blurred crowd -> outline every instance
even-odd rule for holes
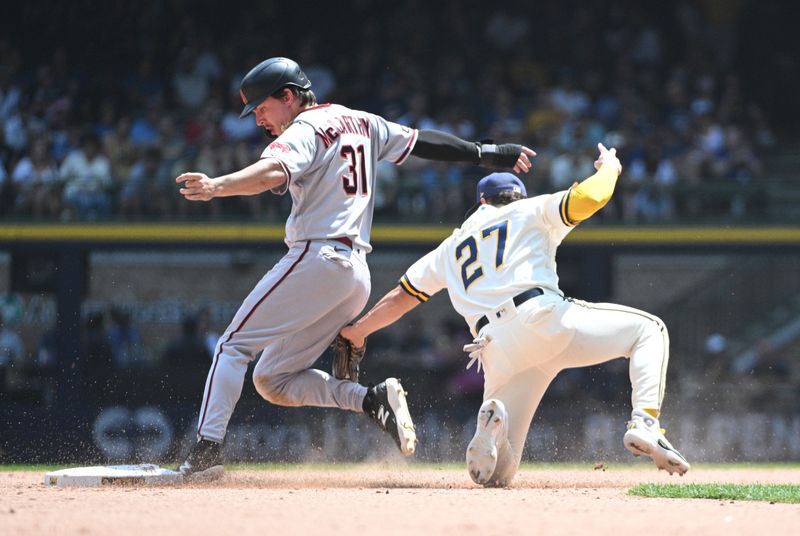
[[[0,400],[32,401],[47,406],[67,400],[95,403],[114,403],[155,400],[177,404],[195,403],[201,394],[219,335],[212,325],[212,316],[206,307],[185,311],[176,327],[167,326],[164,338],[145,334],[134,312],[115,306],[95,308],[85,311],[79,335],[79,357],[74,360],[67,358],[59,351],[58,336],[55,326],[39,331],[37,339],[25,341],[21,335],[23,331],[20,320],[22,303],[17,295],[10,293],[3,296],[18,300],[16,304],[0,303]],[[75,393],[74,398],[64,396],[66,390]]]
[[[14,292],[0,296],[0,401],[34,402],[48,407],[67,400],[84,402],[94,405],[141,402],[180,405],[196,405],[201,395],[221,331],[227,320],[221,321],[208,306],[184,309],[178,322],[144,323],[136,310],[114,305],[104,306],[98,303],[85,308],[79,334],[79,356],[73,360],[60,352],[55,328],[37,330],[23,325],[25,301]],[[483,376],[474,369],[465,370],[466,359],[461,347],[472,338],[462,319],[447,318],[426,322],[424,329],[414,321],[377,334],[370,341],[369,362],[364,365],[364,381],[376,383],[383,380],[387,371],[400,376],[427,404],[456,399],[481,400]],[[329,371],[332,354],[325,353],[316,367]],[[244,396],[251,401],[261,401],[250,383]],[[65,396],[67,391],[74,393],[73,397]]]
[[[706,0],[670,2],[545,1],[519,8],[486,5],[472,10],[453,0],[431,5],[416,0],[376,9],[365,0],[348,1],[339,6],[355,22],[344,29],[328,23],[326,10],[307,18],[271,2],[237,11],[236,2],[212,19],[186,0],[166,0],[144,4],[115,3],[88,14],[82,1],[56,7],[17,6],[25,20],[37,23],[52,45],[29,48],[21,31],[0,35],[0,215],[19,221],[232,219],[283,222],[291,203],[288,197],[265,195],[192,204],[179,197],[173,177],[190,170],[216,175],[236,170],[256,160],[268,141],[252,117],[240,119],[239,81],[250,68],[266,57],[285,54],[302,65],[320,102],[334,102],[370,111],[409,126],[444,130],[470,140],[491,139],[523,143],[537,150],[534,172],[526,179],[530,194],[561,190],[591,174],[598,140],[618,148],[626,171],[617,196],[600,218],[624,222],[672,221],[680,216],[701,216],[708,207],[699,193],[705,185],[728,185],[727,192],[748,192],[764,174],[760,150],[775,143],[769,120],[759,102],[750,95],[735,62],[746,1]],[[412,161],[400,167],[387,164],[379,173],[375,213],[386,220],[459,222],[470,203],[479,168]],[[731,195],[723,201],[723,213],[743,217],[751,207],[746,195]],[[85,25],[99,29],[93,46],[63,30]]]

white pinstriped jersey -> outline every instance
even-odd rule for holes
[[[464,317],[470,327],[482,316],[518,294],[533,287],[540,287],[559,292],[555,257],[557,248],[572,228],[565,219],[567,191],[517,201],[502,207],[483,205],[435,249],[414,263],[401,278],[400,285],[409,294],[424,302],[433,294],[446,287],[455,310]]]
[[[301,112],[284,132],[263,151],[262,158],[273,157],[280,162],[289,178],[288,188],[293,200],[292,210],[286,224],[286,241],[289,245],[300,240],[347,237],[359,246],[370,252],[370,232],[373,214],[377,162],[385,159],[400,165],[412,151],[417,138],[417,130],[388,121],[379,116],[333,104],[314,106]],[[283,194],[288,190],[285,185],[274,193]]]

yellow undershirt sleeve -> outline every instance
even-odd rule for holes
[[[606,204],[610,199],[614,191],[618,175],[616,169],[610,165],[604,165],[593,175],[589,177],[568,192],[569,200],[565,203],[567,220],[572,224],[576,224],[589,218]]]

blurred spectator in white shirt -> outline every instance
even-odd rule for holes
[[[61,176],[65,183],[64,193],[63,197],[65,206],[73,212],[69,216],[92,219],[110,216],[112,206],[109,191],[112,186],[111,168],[108,158],[102,153],[98,138],[93,134],[84,134],[81,138],[80,147],[69,153],[62,164],[60,171]]]
[[[175,93],[175,98],[180,106],[192,109],[199,108],[206,100],[209,94],[210,87],[208,79],[205,74],[197,71],[197,65],[196,60],[188,49],[184,49],[179,58],[177,64],[177,69],[172,81],[173,89]]]
[[[50,154],[47,140],[43,138],[37,138],[32,144],[30,155],[23,157],[14,168],[12,175],[12,180],[16,191],[15,210],[18,214],[30,215],[36,218],[47,217],[51,218],[59,216],[61,209],[61,197],[62,181],[55,161]]]
[[[227,140],[235,141],[251,139],[257,136],[261,129],[251,117],[239,118],[242,106],[241,99],[238,92],[231,94],[228,108],[222,118],[220,128]]]

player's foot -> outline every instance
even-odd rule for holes
[[[184,461],[177,470],[182,474],[185,480],[196,479],[210,480],[218,478],[223,475],[224,469],[222,455],[222,444],[214,441],[202,439],[193,445]]]
[[[466,460],[469,473],[474,482],[481,485],[488,484],[495,470],[498,459],[498,443],[507,436],[507,414],[503,403],[499,400],[489,399],[484,402],[480,408],[478,415],[476,432],[469,444],[466,454]]]
[[[399,381],[394,378],[389,378],[376,386],[369,388],[363,403],[364,412],[370,416],[381,428],[392,436],[403,454],[408,457],[414,453],[417,441],[415,428],[409,412],[404,391]]]
[[[645,412],[638,410],[633,410],[631,419],[627,425],[627,430],[623,439],[624,446],[636,456],[649,456],[659,469],[665,470],[671,474],[675,472],[682,476],[692,467],[687,461],[669,442],[664,435],[664,431],[659,426],[658,420]]]

